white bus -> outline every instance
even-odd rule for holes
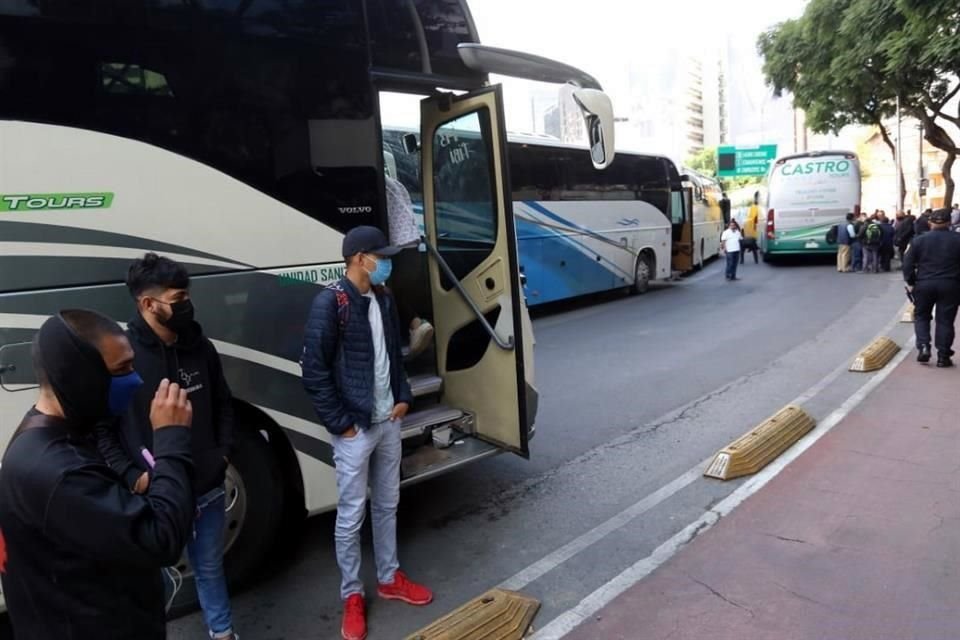
[[[219,351],[235,400],[237,442],[228,472],[227,573],[233,583],[251,578],[289,519],[334,509],[337,494],[330,441],[299,381],[303,325],[316,292],[342,275],[341,241],[345,230],[367,223],[387,229],[379,94],[389,90],[431,96],[420,102],[423,175],[429,175],[423,194],[428,267],[422,279],[400,268],[390,284],[400,300],[420,298],[436,329],[435,346],[411,377],[417,404],[404,423],[403,483],[419,481],[505,450],[526,456],[538,402],[533,375],[531,326],[521,294],[517,246],[506,167],[508,154],[500,86],[487,84],[490,72],[572,83],[591,138],[591,159],[600,168],[613,161],[613,128],[610,102],[588,74],[549,60],[481,46],[465,1],[429,2],[334,0],[313,4],[278,1],[198,3],[90,0],[72,3],[5,3],[0,10],[0,357],[0,441],[5,444],[35,398],[29,343],[45,319],[62,308],[87,307],[124,321],[136,312],[123,283],[129,261],[153,250],[187,265],[200,320]],[[466,130],[473,137],[471,162],[456,151]],[[196,596],[188,579],[177,606],[184,610]],[[483,233],[459,234],[465,218]]]
[[[525,278],[527,303],[532,306],[627,287],[640,294],[647,290],[651,281],[666,279],[671,275],[672,234],[669,208],[671,185],[677,183],[677,172],[669,158],[618,151],[613,165],[601,171],[593,166],[588,149],[542,137],[511,134],[508,139],[512,199],[517,230],[521,272]],[[385,153],[416,204],[421,192],[418,156],[403,152],[402,130],[387,130],[384,135]]]
[[[788,254],[811,254],[836,253],[837,247],[824,241],[830,227],[844,221],[847,213],[860,213],[861,177],[857,154],[845,151],[814,151],[778,158],[770,169],[766,183],[766,213],[765,224],[760,231],[760,249],[765,260]]]

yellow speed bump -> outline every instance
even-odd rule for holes
[[[492,589],[409,636],[405,640],[521,640],[527,632],[540,606],[539,601],[521,593],[499,589]]]
[[[725,480],[755,473],[764,467],[813,428],[816,422],[807,412],[798,406],[788,405],[750,431],[719,451],[704,472],[705,476]]]
[[[893,340],[888,337],[879,337],[859,353],[851,365],[849,371],[864,372],[874,371],[882,368],[899,352],[900,348]]]
[[[910,323],[914,322],[914,304],[908,304],[903,313],[901,318],[901,322],[906,323]]]

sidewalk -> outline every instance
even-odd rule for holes
[[[960,638],[960,369],[943,370],[917,364],[913,352],[857,408],[763,488],[655,572],[625,592],[566,637],[570,640],[794,640],[888,640]]]

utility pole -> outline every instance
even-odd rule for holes
[[[923,150],[924,126],[922,122],[917,125],[919,143],[918,146],[918,204],[918,210],[923,212],[923,198],[926,186],[924,180],[925,179],[923,167]]]
[[[894,209],[898,211],[902,210],[904,197],[902,186],[903,182],[902,167],[902,147],[901,143],[902,135],[900,101],[899,92],[896,98],[896,113],[897,129],[896,154],[897,203]]]

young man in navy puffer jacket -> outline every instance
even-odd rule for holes
[[[409,580],[399,568],[396,537],[396,514],[399,498],[401,452],[401,423],[414,399],[403,368],[400,326],[394,299],[383,286],[391,273],[391,257],[400,250],[389,245],[382,231],[373,227],[356,227],[344,237],[343,253],[347,266],[346,277],[323,290],[315,299],[306,326],[303,355],[301,360],[303,383],[321,420],[332,436],[338,491],[338,507],[335,534],[337,560],[342,573],[341,596],[345,603],[342,631],[344,640],[361,640],[366,637],[363,584],[360,578],[361,550],[360,537],[369,485],[379,596],[421,606],[433,601],[430,590]]]

